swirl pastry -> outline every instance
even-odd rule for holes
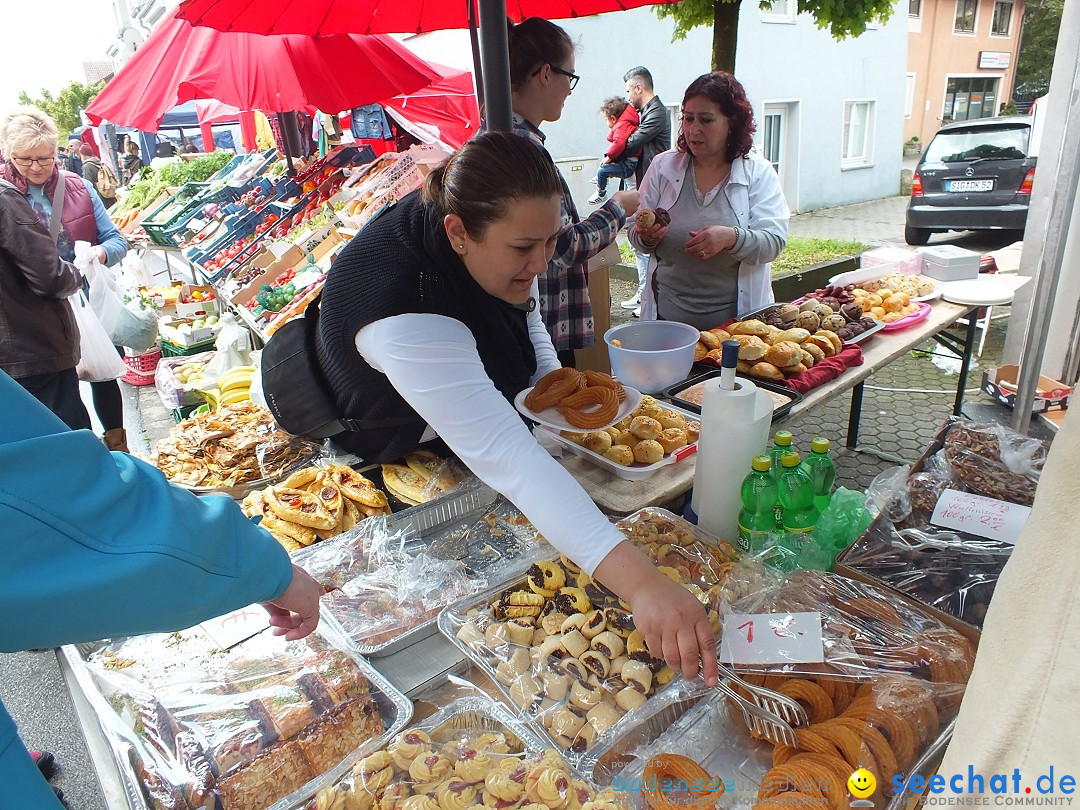
[[[615,392],[618,399],[621,402],[625,400],[625,390],[622,384],[609,375],[591,370],[587,370],[583,372],[585,377],[586,387],[598,387],[611,389]]]
[[[409,729],[400,733],[388,746],[387,751],[396,767],[402,771],[407,771],[413,760],[423,752],[431,748],[432,741],[430,737],[425,731],[418,729]]]
[[[429,796],[421,794],[414,794],[404,799],[401,803],[401,810],[439,810],[439,806],[437,802]]]
[[[383,789],[391,782],[394,772],[393,761],[389,753],[385,751],[380,751],[363,758],[353,766],[353,773],[358,785],[363,787],[364,791],[372,795]]]
[[[568,803],[571,784],[570,776],[562,768],[547,767],[535,768],[528,774],[525,781],[526,796],[532,801],[546,806],[552,810],[559,810]]]
[[[523,401],[524,406],[534,412],[540,412],[559,405],[563,400],[583,387],[585,382],[584,375],[572,368],[561,368],[548,373],[540,378]],[[570,423],[576,427],[583,427],[571,421]]]
[[[451,779],[442,783],[436,788],[435,797],[440,810],[465,810],[473,805],[477,797],[476,788],[468,782],[463,780]]]
[[[378,798],[377,810],[395,810],[395,808],[400,808],[401,803],[411,795],[411,787],[403,782],[398,781],[389,784]]]
[[[611,389],[594,387],[579,390],[562,399],[556,407],[558,411],[572,427],[590,431],[599,430],[608,424],[616,417],[619,407],[618,395]]]
[[[524,769],[520,769],[520,776],[517,780],[514,773],[499,768],[490,771],[485,777],[485,786],[486,792],[503,802],[517,802],[524,794],[524,788],[523,784],[525,773]]]
[[[504,734],[496,732],[485,732],[474,738],[471,743],[475,748],[496,754],[506,754],[510,753],[510,747]],[[507,759],[501,764],[514,763],[513,759]]]
[[[413,760],[409,767],[409,775],[414,781],[426,783],[433,782],[446,777],[452,769],[452,764],[449,759],[441,754],[429,751],[426,755],[419,756]]]

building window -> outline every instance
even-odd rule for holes
[[[908,13],[910,17],[921,17],[921,4],[922,0],[909,0],[909,9]]]
[[[975,29],[975,20],[977,0],[957,0],[956,13],[954,28],[954,33],[974,33]]]
[[[774,0],[768,8],[761,10],[761,21],[771,23],[794,23],[797,13],[797,0]]]
[[[999,36],[1008,36],[1010,32],[1011,20],[1014,4],[1013,0],[995,0],[991,29],[991,34]]]
[[[997,89],[1000,78],[948,78],[942,119],[944,123],[997,116],[998,93]]]
[[[910,119],[913,109],[913,103],[916,73],[907,73],[905,84],[905,107],[904,116]]]
[[[873,121],[873,101],[846,101],[844,108],[842,156],[842,168],[861,166],[870,164],[872,156],[871,152]]]

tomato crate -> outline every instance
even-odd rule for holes
[[[155,348],[148,352],[132,355],[124,354],[123,361],[129,370],[120,378],[126,382],[135,386],[153,385],[155,381],[155,374],[157,366],[163,354],[163,350]]]
[[[186,347],[182,347],[165,340],[161,340],[161,348],[160,355],[167,357],[184,357],[193,355],[213,349],[215,345],[215,340],[206,341]],[[151,374],[151,382],[153,382],[153,378]]]

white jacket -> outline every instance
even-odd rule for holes
[[[786,242],[788,233],[789,209],[780,187],[779,179],[771,164],[754,150],[745,157],[736,159],[732,165],[730,179],[723,190],[736,216],[739,227],[752,230],[767,230]],[[650,166],[639,188],[641,209],[660,207],[670,209],[678,199],[691,155],[677,150],[670,150],[657,156]],[[737,310],[740,316],[774,302],[771,284],[770,263],[754,265],[742,261],[739,270]],[[641,319],[656,319],[656,303],[652,288],[652,281],[657,265],[656,255],[650,255],[642,298]],[[631,244],[642,253],[649,253],[654,249],[643,246],[635,227],[630,227],[628,236]]]

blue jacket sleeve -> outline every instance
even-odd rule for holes
[[[82,179],[90,193],[98,236],[97,244],[104,248],[107,258],[106,264],[110,266],[120,262],[126,255],[128,251],[128,243],[110,218],[98,193],[89,180]]]
[[[278,598],[291,582],[292,568],[287,554],[270,535],[247,520],[233,500],[223,497],[199,498],[169,483],[158,469],[126,454],[109,452],[90,431],[71,431],[8,376],[0,371],[0,413],[5,414],[0,433],[0,526],[4,526],[4,561],[0,568],[0,614],[9,617],[0,626],[0,652],[51,646],[118,636],[181,629],[248,604]]]

